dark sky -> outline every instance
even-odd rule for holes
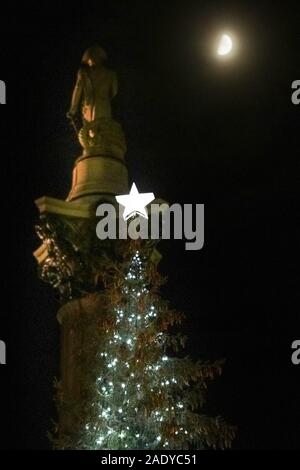
[[[207,359],[226,358],[223,376],[211,385],[208,404],[210,413],[221,414],[239,429],[234,449],[300,448],[300,368],[291,364],[291,343],[300,336],[299,305],[299,155],[300,107],[291,103],[291,82],[300,78],[300,6],[280,2],[187,1],[182,2],[142,1],[80,3],[65,16],[55,7],[21,10],[1,15],[0,78],[7,84],[7,106],[0,106],[2,181],[2,258],[3,287],[0,323],[0,339],[6,340],[8,365],[0,368],[1,400],[1,422],[6,430],[0,446],[18,449],[49,449],[46,433],[54,416],[52,378],[59,373],[59,330],[56,318],[58,303],[55,293],[38,279],[32,251],[39,245],[33,228],[39,217],[33,200],[43,195],[65,199],[70,187],[72,165],[80,150],[65,118],[76,73],[84,49],[97,42],[108,51],[110,65],[119,72],[120,90],[114,104],[115,115],[122,122],[128,141],[127,160],[131,178],[142,191],[151,191],[170,202],[205,203],[205,247],[199,252],[186,252],[182,241],[161,242],[161,270],[170,277],[163,293],[174,306],[188,315],[184,329],[189,336],[187,351],[194,356]],[[228,63],[219,63],[208,52],[214,32],[231,29],[239,39],[239,55]]]

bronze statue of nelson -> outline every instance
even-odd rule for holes
[[[82,127],[78,133],[79,140],[84,150],[84,156],[109,155],[119,158],[123,158],[126,150],[125,138],[120,124],[112,118],[111,100],[116,96],[118,89],[118,81],[116,72],[106,66],[107,55],[103,48],[99,46],[94,46],[87,49],[82,58],[82,63],[77,74],[77,78],[72,97],[70,109],[66,116],[74,123],[79,110],[81,111],[82,123]]]

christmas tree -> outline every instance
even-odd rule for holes
[[[82,331],[82,342],[77,354],[80,400],[63,393],[61,385],[57,383],[57,400],[60,413],[68,414],[69,431],[58,426],[54,447],[62,449],[114,450],[123,449],[190,449],[229,448],[234,437],[235,428],[226,424],[221,417],[209,417],[201,411],[205,402],[207,382],[221,373],[222,361],[211,363],[192,360],[188,357],[175,357],[184,346],[185,337],[173,331],[183,320],[183,315],[172,309],[160,295],[160,288],[165,280],[158,271],[157,264],[153,259],[153,247],[149,248],[146,243],[124,241],[122,257],[107,258],[106,264],[101,266],[102,291],[90,295],[90,301],[95,307],[85,320],[80,319],[77,325]],[[97,308],[99,296],[101,297],[101,311]]]

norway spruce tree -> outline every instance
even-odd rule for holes
[[[207,381],[221,373],[221,362],[209,363],[200,361],[194,362],[189,357],[176,357],[176,353],[184,346],[185,339],[182,335],[171,333],[176,325],[181,323],[183,315],[172,309],[166,301],[161,298],[159,290],[164,281],[151,257],[151,251],[140,244],[131,242],[122,259],[117,261],[108,260],[103,275],[102,309],[88,316],[85,325],[78,325],[85,333],[83,343],[78,353],[80,368],[79,378],[81,394],[80,401],[72,400],[62,395],[58,384],[58,404],[61,412],[68,411],[72,421],[72,432],[68,434],[59,428],[55,447],[66,449],[192,449],[229,448],[234,436],[234,428],[228,425],[219,417],[211,417],[201,412],[205,400]]]

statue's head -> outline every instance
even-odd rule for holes
[[[92,46],[87,49],[84,53],[82,59],[82,63],[89,66],[93,66],[101,64],[107,60],[107,55],[104,49],[99,46]]]

